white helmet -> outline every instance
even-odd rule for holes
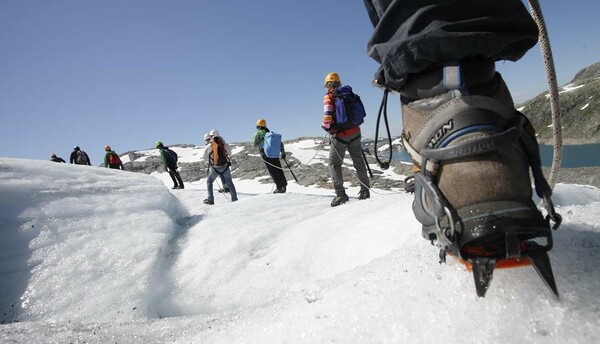
[[[205,133],[204,136],[204,140],[206,141],[210,139],[210,135],[209,133]]]
[[[218,136],[220,136],[220,133],[216,130],[211,130],[210,133],[209,133],[211,137]]]

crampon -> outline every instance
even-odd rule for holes
[[[472,272],[474,279],[476,292],[479,297],[484,297],[490,284],[495,269],[504,269],[519,268],[531,265],[542,279],[548,289],[558,298],[559,294],[548,255],[551,245],[542,246],[532,241],[526,241],[516,242],[512,241],[509,245],[513,248],[511,249],[507,248],[510,246],[501,247],[497,243],[494,245],[473,247],[465,249],[465,253],[456,255],[450,252],[444,250],[440,251],[440,262],[445,262],[447,255],[451,256],[458,262],[464,265],[468,272]]]

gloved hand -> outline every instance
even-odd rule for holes
[[[281,154],[281,158],[284,160],[286,160],[286,152],[282,152]]]

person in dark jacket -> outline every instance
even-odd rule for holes
[[[70,162],[71,164],[86,165],[91,166],[91,162],[89,158],[89,157],[85,151],[81,150],[79,146],[75,146],[73,151],[70,156]]]
[[[59,157],[55,154],[52,154],[51,157],[51,161],[54,162],[65,163],[67,162],[63,159]]]
[[[287,180],[282,168],[279,158],[270,158],[266,156],[263,148],[265,136],[270,130],[267,128],[266,119],[259,119],[256,124],[257,131],[253,137],[253,146],[258,147],[262,159],[266,166],[268,171],[272,178],[277,188],[272,193],[285,193],[287,186]],[[283,142],[281,144],[281,158],[285,159],[286,155]]]
[[[118,154],[112,150],[110,146],[106,145],[108,146],[105,146],[105,150],[104,163],[107,168],[124,170],[122,162]]]
[[[156,147],[159,151],[162,163],[166,170],[169,174],[174,184],[173,189],[184,189],[184,184],[182,179],[180,175],[177,170],[178,168],[176,159],[171,155],[175,153],[166,146],[164,146],[162,142],[158,141],[156,143]]]

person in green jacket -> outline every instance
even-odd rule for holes
[[[121,160],[118,154],[112,150],[110,146],[106,145],[108,146],[105,146],[105,152],[104,163],[107,168],[124,170],[124,168]]]
[[[257,131],[253,137],[253,145],[258,148],[262,159],[266,166],[268,171],[276,185],[276,189],[272,193],[286,193],[287,181],[280,162],[279,158],[270,158],[266,156],[263,148],[265,136],[270,130],[266,127],[266,120],[261,118],[257,121],[256,126]],[[281,158],[285,160],[286,155],[283,142],[281,144]]]
[[[177,170],[177,154],[171,150],[161,142],[157,140],[156,144],[156,148],[159,149],[161,160],[165,168],[169,174],[174,184],[173,189],[184,189],[184,184],[180,175]]]

